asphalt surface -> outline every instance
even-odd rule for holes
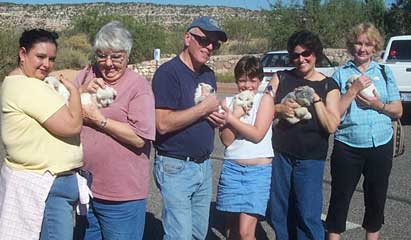
[[[385,223],[381,231],[381,240],[411,240],[411,194],[410,190],[411,172],[411,163],[410,159],[411,155],[411,126],[405,126],[406,134],[406,150],[404,155],[394,159],[385,211]],[[210,227],[207,239],[225,239],[224,234],[224,223],[223,216],[215,208],[215,194],[221,167],[223,152],[223,147],[217,138],[215,141],[215,150],[212,155],[213,175],[213,199],[211,204],[210,217]],[[361,179],[353,196],[347,222],[347,230],[343,235],[343,239],[364,239],[364,232],[361,227],[364,210],[362,186],[362,179]],[[161,210],[161,197],[158,190],[152,181],[151,192],[148,199],[148,209],[146,221],[146,231],[144,237],[145,240],[162,239]],[[323,215],[326,216],[330,194],[330,184],[331,180],[329,159],[327,159],[324,175],[323,184]],[[257,239],[275,239],[275,235],[272,229],[265,220],[258,224],[257,231]]]
[[[411,240],[411,194],[410,190],[411,174],[411,126],[407,125],[405,128],[405,141],[406,147],[405,154],[395,159],[394,160],[390,178],[390,184],[385,212],[385,224],[381,230],[381,240]],[[220,172],[223,154],[223,147],[220,141],[216,137],[215,142],[215,149],[212,155],[213,177],[213,199],[211,203],[210,218],[209,220],[210,226],[207,240],[222,239],[226,239],[223,235],[224,223],[223,216],[215,208],[215,200],[216,188]],[[161,197],[152,177],[151,191],[148,198],[147,213],[144,240],[153,240],[162,239],[163,231],[161,221]],[[348,217],[347,230],[343,235],[343,239],[349,240],[364,239],[364,232],[361,227],[364,210],[362,187],[362,178],[353,196]],[[330,183],[331,179],[330,174],[329,160],[327,159],[323,183],[323,214],[326,215],[330,193]],[[257,239],[266,239],[275,240],[275,234],[266,221],[261,221],[257,227]],[[4,157],[4,152],[3,145],[0,143],[0,155],[2,160]]]

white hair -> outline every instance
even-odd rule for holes
[[[120,51],[125,51],[129,57],[133,42],[132,37],[129,31],[124,27],[122,23],[118,21],[111,21],[102,27],[97,33],[95,37],[93,48],[94,52],[107,50]]]

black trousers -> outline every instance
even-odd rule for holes
[[[392,166],[392,140],[386,144],[378,147],[366,148],[359,148],[351,147],[339,141],[335,141],[331,159],[331,178],[332,176],[330,201],[326,223],[327,232],[338,233],[345,232],[347,216],[351,199],[362,174],[364,176],[363,187],[364,193],[365,213],[362,225],[368,232],[376,232],[380,230],[384,221],[384,211],[390,173]]]

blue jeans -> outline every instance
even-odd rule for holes
[[[325,160],[299,160],[276,152],[272,162],[272,179],[270,207],[271,207],[271,214],[270,219],[276,234],[276,240],[283,240],[294,239],[303,240],[307,239],[314,240],[324,240],[324,228],[321,220],[322,206],[322,183]]]
[[[146,199],[127,201],[123,201],[119,202],[115,201],[109,201],[98,199],[93,199],[90,206],[87,216],[87,219],[78,218],[76,229],[76,239],[95,240],[99,240],[103,239],[108,240],[140,240],[143,238],[145,221],[146,203]]]
[[[66,176],[57,177],[54,181],[46,201],[40,237],[40,240],[50,240],[54,239],[63,240],[73,240],[73,210],[79,198],[77,180],[75,174]]]
[[[155,161],[154,170],[157,186],[159,187],[163,200],[162,221],[165,234],[163,240],[176,239],[182,240],[201,239],[205,239],[208,231],[209,213],[212,194],[212,172],[210,159],[201,164],[157,155]]]

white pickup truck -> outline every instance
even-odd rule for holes
[[[403,104],[406,103],[411,103],[411,35],[403,35],[399,36],[391,37],[387,44],[386,49],[382,57],[382,64],[389,66],[392,71],[398,86]]]
[[[263,67],[264,73],[264,77],[262,82],[258,90],[263,92],[271,79],[273,74],[279,70],[283,70],[292,69],[293,65],[290,63],[287,51],[270,51],[265,53],[261,60]],[[332,64],[328,58],[325,55],[322,61],[317,62],[316,69],[317,70],[327,76],[331,76],[334,72],[338,64]]]

